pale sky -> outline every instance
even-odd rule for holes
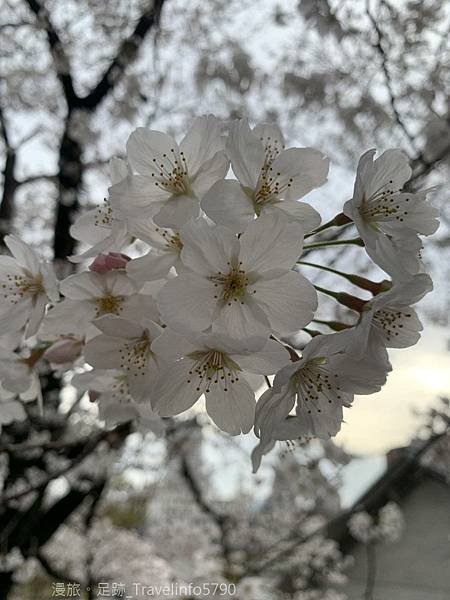
[[[421,420],[413,414],[415,408],[422,412],[428,407],[437,403],[439,395],[450,395],[450,354],[447,347],[447,342],[450,337],[449,331],[426,323],[421,339],[417,345],[408,349],[390,350],[390,354],[393,370],[390,374],[387,383],[379,393],[368,396],[356,396],[353,407],[346,411],[344,424],[335,441],[351,452],[360,454],[383,453],[391,448],[406,445],[414,434]]]

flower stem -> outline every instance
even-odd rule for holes
[[[363,308],[367,301],[344,292],[334,292],[325,288],[323,288],[317,285],[314,285],[315,289],[320,292],[333,298],[338,302],[348,308],[357,312],[362,312]]]
[[[350,223],[351,219],[342,213],[340,213],[329,221],[311,232],[305,235],[305,238],[310,237],[327,229],[332,227],[336,227],[346,225]]]
[[[380,282],[374,282],[366,278],[353,274],[344,272],[322,265],[305,261],[298,261],[298,264],[311,267],[316,268],[335,274],[344,278],[352,284],[365,290],[370,291],[374,296],[381,292],[385,291],[391,287],[391,282],[384,280]]]
[[[313,322],[325,325],[335,331],[342,331],[346,329],[348,329],[352,327],[352,325],[347,324],[337,321],[330,321],[317,319],[313,319]]]
[[[345,244],[351,245],[364,246],[364,241],[359,237],[354,238],[341,240],[329,241],[318,242],[304,245],[303,249],[311,249],[341,245],[347,245]]]

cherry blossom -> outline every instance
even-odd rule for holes
[[[413,193],[402,189],[411,176],[411,169],[406,155],[398,149],[387,150],[373,161],[376,150],[372,149],[366,152],[359,161],[355,183],[353,198],[344,204],[344,214],[353,220],[365,244],[367,252],[374,262],[394,278],[401,278],[418,272],[422,269],[419,254],[421,244],[417,234],[430,236],[438,229],[437,211],[425,200],[429,190]]]
[[[170,135],[158,131],[139,128],[132,133],[127,144],[127,158],[134,173],[110,189],[112,206],[125,216],[133,218],[152,217],[157,225],[164,227],[178,227],[199,214],[199,202],[211,185],[225,176],[228,169],[228,159],[223,151],[224,143],[220,125],[213,115],[197,118],[179,145]]]
[[[59,298],[58,284],[51,265],[42,261],[34,250],[24,242],[15,236],[5,236],[5,243],[13,256],[0,256],[0,287],[2,301],[0,307],[0,329],[2,335],[11,332],[18,332],[25,326],[25,336],[29,337],[35,335],[44,316],[46,307],[49,302],[56,302]]]
[[[158,306],[163,319],[174,328],[182,332],[191,329],[201,332],[211,326],[214,332],[221,332],[236,338],[266,337],[270,333],[287,334],[299,330],[309,322],[317,305],[317,295],[311,284],[300,274],[291,270],[302,251],[302,231],[294,224],[290,224],[282,214],[262,216],[250,224],[239,239],[227,228],[219,226],[210,226],[202,219],[187,224],[180,232],[182,243],[181,261],[192,272],[184,273],[167,283],[158,295]]]
[[[85,346],[84,355],[88,363],[97,369],[117,369],[125,373],[125,377],[131,396],[137,401],[148,400],[161,365],[153,349],[153,344],[163,331],[159,325],[149,319],[142,319],[142,324],[112,315],[107,315],[95,320],[94,324],[102,333],[89,341]]]
[[[65,299],[49,311],[43,326],[43,333],[58,332],[62,334],[85,333],[94,320],[104,315],[109,314],[120,316],[125,318],[136,317],[140,314],[146,314],[157,321],[158,315],[153,299],[147,295],[138,294],[139,287],[123,270],[115,269],[105,273],[91,272],[84,272],[70,276],[61,282],[60,289]]]
[[[150,431],[157,435],[161,435],[165,428],[163,420],[155,414],[149,403],[144,404],[135,402],[130,393],[127,381],[127,375],[123,372],[116,370],[93,369],[94,370],[74,375],[71,381],[72,385],[81,391],[85,391],[96,395],[96,402],[99,412],[99,418],[104,421],[108,427],[112,427],[119,423],[134,421],[138,429],[144,432]]]
[[[351,407],[354,394],[369,394],[379,390],[386,380],[387,374],[391,369],[384,346],[381,344],[380,354],[384,353],[384,360],[374,364],[369,360],[354,360],[348,357],[346,349],[351,339],[355,336],[354,332],[345,331],[340,333],[316,336],[307,344],[298,360],[280,370],[276,375],[272,387],[265,392],[258,401],[255,420],[255,432],[261,441],[252,454],[254,470],[258,468],[263,454],[269,451],[276,440],[308,439],[314,437],[327,439],[335,435],[340,429],[343,417],[343,407]],[[289,416],[295,405],[296,411],[295,416]]]
[[[231,124],[227,148],[234,173],[238,180],[222,180],[213,185],[202,201],[202,208],[210,218],[218,224],[225,225],[237,233],[242,232],[248,223],[261,214],[275,214],[280,210],[291,219],[299,222],[305,232],[311,231],[320,225],[320,214],[308,204],[296,201],[326,182],[329,165],[329,160],[320,152],[311,148],[296,148],[284,149],[284,139],[279,127],[271,124],[259,124],[252,131],[245,119]]]
[[[139,238],[151,246],[149,252],[143,256],[134,259],[130,261],[126,268],[129,276],[139,282],[145,282],[154,281],[166,277],[174,266],[178,273],[183,268],[180,256],[183,245],[179,234],[176,230],[158,227],[147,222],[139,231]]]
[[[105,199],[101,204],[81,215],[71,227],[70,232],[73,238],[91,247],[78,255],[70,257],[72,262],[80,262],[84,260],[109,251],[119,251],[131,243],[132,239],[127,221],[113,208],[109,199]],[[125,161],[118,158],[112,158],[109,165],[111,184],[117,184],[128,176],[128,167]]]
[[[420,338],[420,332],[422,328],[422,324],[418,317],[416,312],[411,306],[420,300],[433,289],[432,281],[428,274],[422,273],[411,277],[408,281],[402,281],[395,284],[391,289],[376,296],[369,302],[365,304],[356,330],[357,334],[350,342],[348,350],[354,356],[360,358],[370,353],[373,363],[377,358],[377,354],[372,351],[373,344],[390,348],[404,348],[414,345]]]
[[[245,340],[239,342],[223,335],[212,334],[183,337],[168,329],[153,344],[154,351],[168,363],[166,370],[162,372],[152,395],[152,406],[159,415],[166,416],[176,415],[188,409],[204,394],[206,399],[206,411],[219,428],[233,435],[247,432],[252,428],[254,420],[255,400],[254,393],[245,378],[243,371],[266,375],[274,373],[282,366],[289,362],[289,355],[279,342],[262,340],[263,345],[258,352],[252,351],[253,344]]]

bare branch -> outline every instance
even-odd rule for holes
[[[370,8],[370,0],[366,0],[366,13],[376,33],[377,38],[374,47],[381,59],[381,65],[385,79],[387,91],[388,91],[391,108],[397,123],[409,141],[416,154],[421,154],[417,147],[415,137],[412,135],[402,117],[398,108],[398,101],[393,88],[393,84],[389,68],[389,59],[384,47],[384,35],[376,19],[372,14]]]
[[[39,26],[45,31],[48,43],[52,56],[56,74],[62,86],[66,101],[69,107],[76,108],[79,103],[79,99],[74,89],[69,60],[65,52],[64,46],[51,21],[48,11],[42,6],[38,0],[25,0],[30,9],[36,16]]]

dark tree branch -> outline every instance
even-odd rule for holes
[[[75,92],[70,67],[70,63],[65,51],[64,46],[52,23],[48,12],[44,6],[36,0],[25,0],[26,4],[35,15],[41,29],[45,32],[55,68],[56,74],[62,86],[67,104],[72,108],[76,108],[79,102],[79,98]]]
[[[81,99],[81,103],[82,107],[90,111],[95,110],[103,100],[111,91],[124,73],[127,67],[135,60],[141,44],[150,30],[159,25],[163,5],[165,0],[154,0],[142,14],[130,36],[122,41],[116,55],[97,84],[88,95]]]
[[[59,151],[58,172],[57,179],[59,194],[54,230],[54,260],[64,260],[75,251],[75,242],[68,233],[79,207],[78,196],[82,186],[84,169],[82,162],[83,147],[81,142],[71,135],[71,116],[75,110],[84,110],[91,115],[115,87],[128,67],[136,58],[140,47],[148,32],[159,24],[162,8],[165,0],[156,0],[150,1],[138,20],[131,34],[122,41],[114,58],[94,88],[85,97],[80,97],[75,90],[70,66],[70,62],[61,39],[52,22],[48,12],[39,0],[24,0],[36,17],[39,25],[45,32],[57,76],[61,84],[67,107],[67,114]]]
[[[206,501],[200,486],[196,479],[194,472],[190,465],[185,452],[182,452],[181,473],[196,503],[205,515],[207,515],[217,526],[220,532],[220,545],[223,558],[228,568],[231,566],[231,560],[232,548],[229,539],[229,534],[233,527],[233,520],[229,515],[220,513]]]
[[[398,101],[395,92],[394,92],[392,79],[389,68],[389,59],[384,47],[384,35],[376,19],[372,14],[370,8],[370,0],[366,0],[366,13],[375,31],[377,37],[374,46],[375,49],[379,55],[389,97],[391,108],[397,123],[409,141],[416,154],[420,155],[420,152],[416,145],[415,137],[412,135],[405,123],[398,108]]]
[[[0,104],[0,133],[5,150],[5,161],[2,172],[3,178],[3,185],[2,196],[0,202],[0,249],[4,244],[4,238],[10,231],[14,208],[14,200],[15,194],[18,184],[15,178],[15,170],[17,157],[15,148],[11,144],[7,125],[2,106]]]

